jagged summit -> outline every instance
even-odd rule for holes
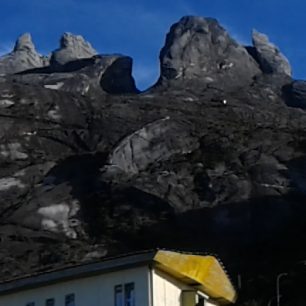
[[[45,58],[39,54],[36,50],[34,45],[32,41],[31,35],[29,33],[25,33],[18,38],[15,44],[13,51],[10,53],[1,57],[0,58],[0,74],[11,74],[21,72],[30,69],[42,67],[47,64]]]
[[[91,55],[97,53],[96,50],[94,50],[90,43],[85,40],[83,36],[79,35],[75,35],[69,32],[65,32],[62,36],[60,40],[60,47],[63,48],[69,48],[84,47],[85,51]]]
[[[190,80],[199,81],[204,84],[209,84],[213,83],[218,84],[230,81],[232,87],[250,82],[255,75],[261,73],[257,63],[248,53],[244,47],[240,45],[233,39],[229,35],[216,19],[190,16],[182,18],[179,22],[173,25],[167,35],[165,44],[160,53],[161,74],[159,83],[164,83],[186,81]]]
[[[160,54],[160,77],[154,88],[161,89],[184,86],[192,91],[203,90],[208,87],[215,87],[227,91],[236,88],[250,85],[255,78],[259,79],[264,75],[274,76],[270,81],[280,88],[287,80],[279,82],[278,75],[291,77],[291,68],[289,62],[276,46],[270,43],[267,36],[256,31],[252,33],[253,46],[247,48],[235,41],[216,19],[212,18],[195,16],[185,16],[176,23],[172,25]],[[97,51],[82,36],[66,32],[60,39],[60,47],[53,51],[50,58],[43,57],[36,51],[29,32],[18,38],[13,51],[0,59],[0,74],[11,74],[22,72],[28,75],[35,68],[48,68],[41,73],[48,73],[48,78],[40,78],[48,83],[51,76],[53,82],[62,77],[53,73],[69,73],[82,70],[86,66],[96,66],[93,70],[87,69],[86,76],[76,77],[68,82],[70,86],[61,86],[61,90],[73,90],[77,88],[77,92],[84,92],[83,88],[88,88],[89,82],[96,87],[101,85],[99,81],[107,79],[107,92],[137,92],[132,75],[132,59],[122,56],[114,55],[110,57],[102,56],[97,57]],[[22,77],[28,82],[33,82],[31,77]],[[71,82],[75,85],[79,77],[80,86],[71,86]],[[72,76],[65,76],[64,84]],[[111,70],[107,66],[111,64]],[[101,62],[98,66],[97,61]]]
[[[110,56],[97,55],[97,52],[82,36],[69,33],[64,33],[60,40],[60,48],[53,51],[50,58],[43,57],[37,53],[30,34],[26,33],[20,37],[17,41],[13,52],[1,58],[0,59],[0,73],[10,75],[21,72],[21,75],[15,75],[12,77],[14,81],[23,83],[40,85],[46,88],[65,91],[73,92],[84,95],[90,94],[94,95],[108,93],[136,93],[137,91],[134,80],[132,76],[132,58],[122,55],[108,55]]]
[[[179,87],[183,84],[193,91],[202,90],[208,86],[217,87],[226,91],[231,89],[250,85],[255,79],[263,78],[268,82],[281,88],[291,75],[291,68],[288,61],[275,45],[270,42],[267,36],[256,31],[252,33],[253,46],[244,46],[235,41],[216,19],[193,16],[185,16],[176,23],[172,25],[166,39],[165,44],[160,53],[160,78],[154,88],[158,88]]]
[[[60,48],[52,52],[51,61],[51,65],[63,65],[71,61],[82,59],[90,58],[97,54],[97,51],[93,49],[90,43],[85,40],[81,35],[76,35],[67,32],[63,34],[60,40]]]

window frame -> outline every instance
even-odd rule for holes
[[[45,300],[45,306],[55,306],[55,298],[49,298]],[[50,303],[51,301],[51,305]]]
[[[68,293],[70,294],[66,294],[65,297],[65,306],[75,306],[75,294],[73,293]],[[68,300],[71,298],[72,298],[72,301]]]
[[[124,296],[123,285],[121,284],[117,285],[115,285],[114,288],[114,306],[124,306]]]
[[[133,282],[129,282],[131,283],[125,283],[124,286],[124,306],[135,306],[135,283]],[[128,296],[129,293],[129,298]]]
[[[136,305],[135,292],[135,282],[130,282],[122,284],[118,284],[114,286],[114,306],[134,306]]]

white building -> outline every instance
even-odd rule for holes
[[[52,271],[0,283],[0,306],[187,306],[220,305],[234,303],[236,298],[236,293],[228,277],[217,259],[212,256],[202,256],[161,250],[157,250],[107,259],[99,262]]]

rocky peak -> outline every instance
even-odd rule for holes
[[[159,84],[164,83],[193,80],[208,84],[213,83],[222,86],[230,81],[230,86],[236,86],[241,85],[241,81],[246,82],[250,82],[255,75],[260,73],[258,65],[245,48],[232,39],[229,35],[216,19],[190,16],[182,18],[180,21],[172,26],[166,38],[165,46],[161,50],[160,56],[161,74]]]
[[[262,71],[269,74],[274,73],[279,74],[283,74],[291,76],[291,68],[290,64],[288,60],[280,51],[277,46],[270,42],[268,36],[253,29],[252,39],[256,57]]]
[[[15,44],[14,51],[15,52],[21,51],[34,52],[32,53],[36,52],[35,47],[32,41],[32,38],[30,33],[24,33],[18,38]]]
[[[15,44],[15,46],[12,52],[0,58],[0,74],[12,74],[17,73],[31,69],[38,68],[48,65],[48,61],[37,52],[34,45],[32,41],[31,35],[29,33],[25,33],[18,38]]]
[[[3,59],[6,64],[3,70],[3,74],[9,74],[22,71],[22,74],[11,76],[6,76],[6,79],[23,84],[28,84],[39,85],[45,88],[50,89],[76,93],[89,96],[94,96],[106,93],[118,94],[138,92],[132,74],[132,65],[133,61],[130,57],[122,55],[110,55],[106,56],[98,55],[89,43],[85,41],[83,37],[69,33],[64,33],[60,40],[60,48],[54,51],[50,59],[46,57],[42,57],[38,55],[32,42],[30,34],[25,34],[18,39],[13,52]],[[12,63],[18,62],[21,67],[24,62],[19,61],[26,57],[39,57],[40,66],[30,66],[26,69],[12,69]],[[0,61],[0,74],[1,72],[1,59]]]
[[[78,35],[74,35],[70,33],[64,33],[60,40],[60,48],[56,50],[52,53],[51,62],[52,65],[63,65],[71,61],[81,59],[90,58],[98,53],[94,50],[90,43],[85,40],[82,36]]]
[[[90,43],[85,40],[81,35],[75,35],[71,33],[67,32],[63,34],[60,40],[60,47],[63,48],[73,48],[71,49],[83,48],[84,50],[84,52],[88,52],[90,55],[94,55],[97,53],[93,48]]]

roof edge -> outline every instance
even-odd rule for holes
[[[0,285],[0,296],[16,292],[23,290],[27,290],[60,282],[68,281],[77,277],[82,278],[92,276],[103,273],[113,272],[121,269],[125,269],[142,266],[150,263],[153,259],[157,251],[152,249],[151,251],[146,251],[139,253],[126,254],[118,257],[106,258],[99,262],[91,263],[84,265],[73,266],[46,272],[42,272],[32,275],[2,282]]]

